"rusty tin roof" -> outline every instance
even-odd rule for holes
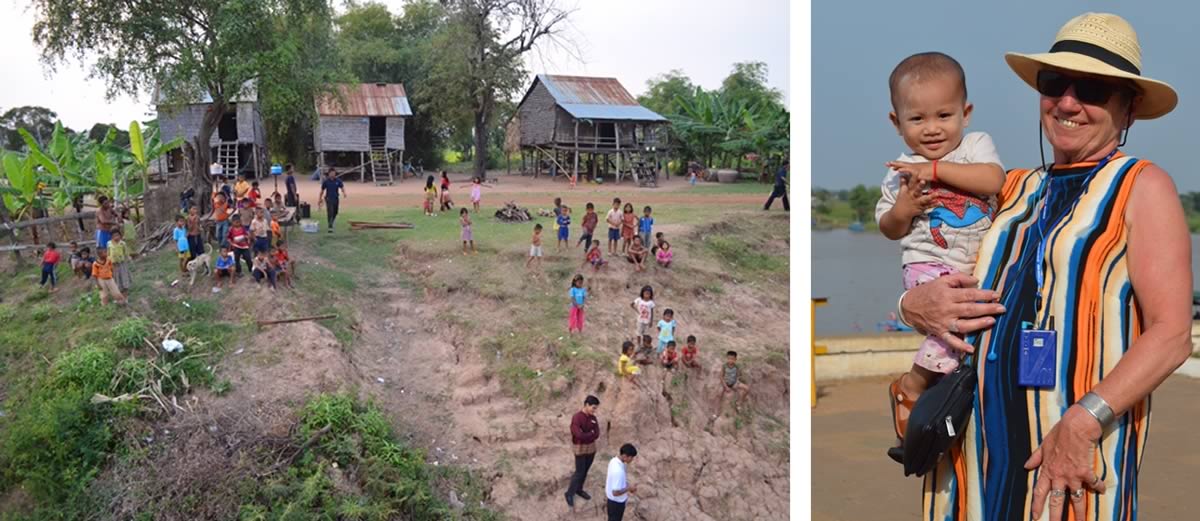
[[[403,84],[363,83],[361,84],[339,84],[335,86],[344,98],[344,105],[336,96],[326,96],[318,100],[316,104],[317,113],[322,116],[366,116],[407,117],[412,115]]]
[[[640,105],[632,95],[614,78],[586,77],[542,74],[537,76],[535,83],[540,81],[556,100],[557,104],[573,116],[580,119],[611,120],[666,121],[664,117]]]

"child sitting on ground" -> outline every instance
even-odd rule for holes
[[[269,281],[269,287],[273,292],[276,288],[276,271],[272,268],[266,251],[258,251],[254,258],[252,275],[256,283],[261,283],[264,278]]]
[[[637,351],[636,362],[642,365],[648,365],[653,363],[653,358],[655,354],[651,336],[649,335],[642,335],[640,338],[640,347]]]
[[[84,279],[90,280],[92,277],[92,269],[93,265],[96,261],[96,259],[92,254],[90,247],[85,247],[80,251],[79,258],[79,266],[82,271]]]
[[[631,358],[634,352],[634,345],[632,341],[625,340],[622,345],[621,354],[618,361],[617,368],[618,377],[627,377],[632,380],[640,372],[640,368],[635,365]]]
[[[272,248],[268,257],[270,268],[276,275],[277,282],[285,287],[292,288],[290,277],[286,266],[287,262],[286,256],[281,261],[279,248]]]
[[[666,348],[668,344],[674,342],[674,332],[678,324],[674,319],[673,310],[669,308],[663,311],[663,318],[658,322],[657,327],[659,331],[659,342],[656,353],[661,354]]]
[[[277,247],[276,259],[277,259],[280,265],[287,273],[289,281],[289,286],[291,286],[291,281],[296,278],[296,261],[291,259],[287,249],[287,245],[285,242],[281,241]]]
[[[645,261],[647,257],[647,251],[644,247],[639,239],[635,238],[631,243],[627,252],[627,260],[634,265],[636,273],[637,272],[645,271]]]
[[[667,344],[666,349],[661,355],[660,360],[664,368],[669,369],[673,369],[677,366],[678,358],[678,353],[676,349],[676,342],[672,340]]]
[[[686,340],[686,344],[682,351],[682,361],[683,365],[693,368],[698,368],[699,366],[698,362],[696,361],[698,353],[698,348],[696,344],[697,340],[694,335],[689,335]]]
[[[48,279],[50,283],[50,288],[49,292],[53,293],[57,291],[56,284],[56,267],[60,260],[60,254],[56,248],[55,242],[48,242],[46,251],[43,256],[42,262],[41,281],[39,286],[44,287]]]
[[[651,246],[650,250],[651,254],[656,254],[666,241],[665,240],[663,232],[656,232],[653,246]]]
[[[599,271],[600,268],[607,264],[607,260],[604,260],[600,246],[600,241],[594,240],[592,243],[591,248],[587,253],[584,261],[581,266],[581,270],[585,266],[590,263],[595,271]]]
[[[536,259],[536,262],[540,270],[541,259],[543,255],[541,235],[543,228],[541,224],[537,223],[534,227],[534,231],[531,240],[531,245],[529,257],[526,264],[527,270]]]
[[[664,268],[669,268],[673,258],[673,254],[670,248],[670,244],[664,241],[661,247],[656,254],[656,258],[659,265]]]
[[[233,283],[234,267],[236,260],[229,242],[221,246],[220,253],[215,262],[213,294],[221,291],[223,278],[228,278],[231,284]]]
[[[910,152],[887,164],[889,170],[882,184],[876,215],[880,230],[888,239],[901,240],[904,286],[908,289],[957,272],[972,274],[981,239],[990,227],[995,210],[995,196],[1004,186],[1005,174],[991,138],[981,131],[964,135],[973,107],[967,100],[965,76],[961,66],[951,57],[937,52],[916,54],[905,59],[892,71],[889,81],[893,111],[888,115]],[[944,374],[948,374],[958,367],[959,356],[936,336],[928,336],[921,344],[910,371],[892,382],[888,391],[896,437],[902,441],[910,412],[920,395]],[[936,130],[937,142],[929,141]],[[900,455],[889,450],[894,460]]]
[[[741,368],[737,364],[738,354],[734,351],[727,351],[727,357],[726,364],[722,365],[719,372],[721,380],[721,388],[717,403],[715,418],[720,415],[724,398],[727,394],[734,393],[734,410],[738,411],[740,402],[746,399],[750,390],[748,385],[742,381],[743,375]]]

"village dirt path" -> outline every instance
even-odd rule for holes
[[[859,379],[821,385],[818,405],[812,412],[812,517],[813,521],[918,520],[921,516],[921,480],[915,477],[905,478],[901,468],[885,456],[885,452],[893,440],[884,391],[889,379]],[[1200,379],[1177,375],[1168,379],[1154,394],[1152,425],[1139,482],[1139,516],[1148,519],[1186,519],[1194,515],[1195,501],[1187,499],[1194,493],[1193,478],[1200,473],[1200,455],[1195,448],[1200,422]]]

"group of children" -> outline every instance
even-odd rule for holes
[[[450,195],[450,188],[451,184],[446,171],[441,171],[440,189],[434,186],[434,176],[428,176],[424,190],[425,197],[423,207],[424,212],[426,216],[436,216],[434,205],[438,204],[438,211],[451,211],[454,207],[454,203]],[[474,177],[472,181],[470,197],[474,211],[479,213],[483,186],[480,177]],[[459,215],[465,215],[465,206]]]
[[[102,305],[107,305],[110,300],[123,304],[127,302],[127,294],[132,285],[132,279],[128,264],[132,258],[122,230],[116,229],[110,232],[108,242],[102,247],[98,247],[94,256],[88,247],[79,247],[77,241],[70,241],[69,261],[75,278],[94,281],[99,291]],[[61,255],[55,242],[49,242],[42,258],[40,286],[50,285],[49,292],[57,292],[57,267],[61,260]]]
[[[632,203],[625,203],[623,210],[621,198],[615,198],[606,218],[609,228],[608,255],[624,255],[636,272],[645,271],[647,258],[653,256],[660,267],[669,268],[673,261],[671,246],[661,233],[653,233],[654,220],[651,206],[644,207],[642,217],[636,216]],[[588,202],[582,222],[582,235],[575,245],[584,247],[585,257],[580,269],[590,264],[595,272],[609,263],[604,258],[599,240],[593,238],[599,219],[594,203]],[[554,216],[555,220],[556,252],[571,248],[570,240],[571,208],[562,204],[561,198],[555,198]],[[542,240],[543,226],[539,223],[534,225],[529,257],[525,267],[539,266],[543,255]],[[651,243],[652,233],[656,240]]]

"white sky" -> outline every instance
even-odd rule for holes
[[[785,103],[789,100],[788,0],[742,0],[736,4],[720,0],[564,0],[564,5],[577,7],[566,36],[574,40],[580,51],[582,62],[553,47],[531,55],[526,63],[531,72],[615,77],[635,96],[644,92],[646,80],[674,69],[681,69],[695,83],[707,89],[715,89],[738,61],[763,61],[769,66],[769,84],[783,92]],[[146,103],[123,96],[106,101],[103,80],[87,80],[88,70],[77,62],[62,63],[53,74],[41,64],[31,36],[34,18],[26,0],[0,0],[0,60],[7,79],[0,88],[0,112],[19,106],[34,105],[54,109],[67,127],[84,131],[97,122],[114,123],[123,128],[134,119],[144,119],[153,109]],[[394,13],[400,13],[403,0],[384,0]]]

